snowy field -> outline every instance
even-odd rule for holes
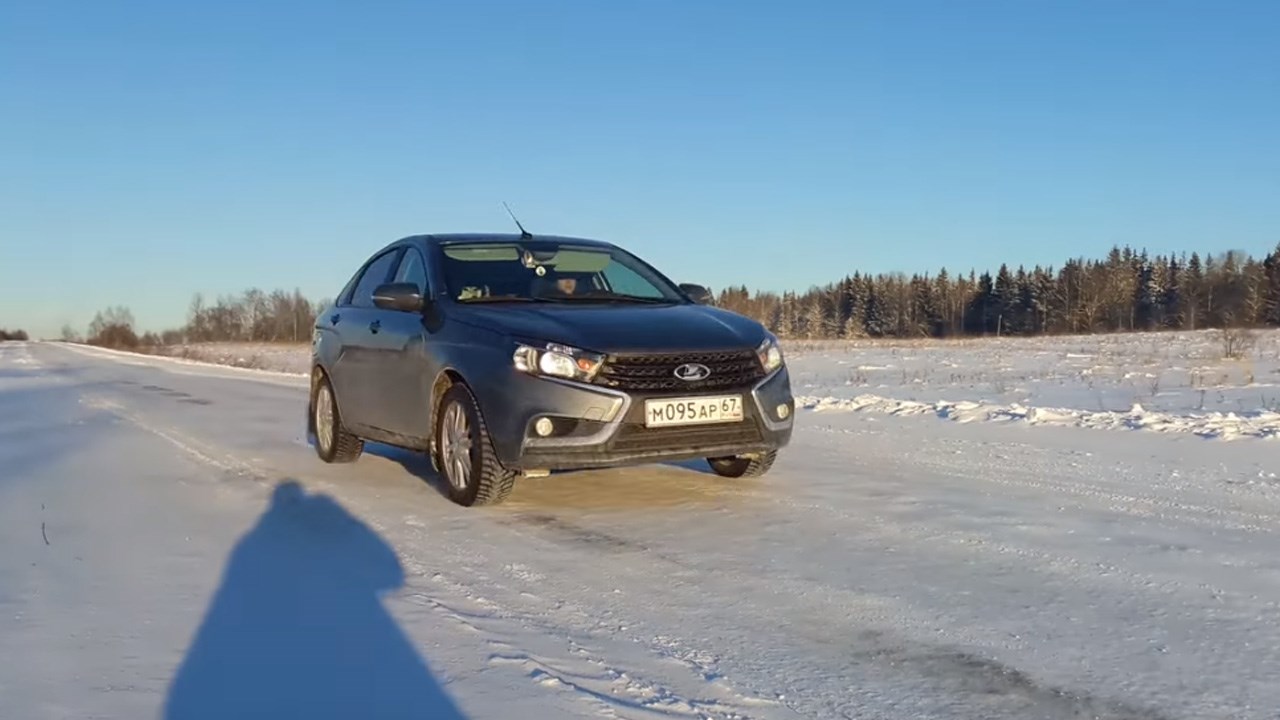
[[[1245,346],[1227,356],[1222,330],[1216,331],[942,341],[794,341],[787,344],[797,396],[803,407],[823,412],[840,411],[891,414],[926,414],[967,423],[975,420],[1192,433],[1220,438],[1280,436],[1280,330],[1245,332],[1234,337]],[[204,343],[169,348],[165,351],[176,358],[304,375],[309,369],[309,346],[256,343]]]
[[[1280,718],[1280,373],[1280,335],[1272,331],[1241,359],[1226,359],[1214,333],[956,342],[791,344],[789,354],[797,395],[803,398],[795,439],[767,478],[723,481],[696,463],[565,474],[521,482],[507,504],[482,510],[455,507],[421,458],[378,445],[352,466],[326,466],[315,458],[304,429],[306,347],[203,348],[204,358],[268,371],[46,343],[0,343],[0,718],[366,717],[717,718]]]
[[[1280,330],[1234,334],[1247,345],[1227,358],[1222,331],[906,342],[797,343],[791,354],[795,389],[803,405],[814,410],[930,415],[963,422],[978,420],[1118,429],[1137,429],[1190,433],[1219,438],[1280,436]]]

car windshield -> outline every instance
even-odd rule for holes
[[[597,303],[684,303],[684,298],[670,282],[633,256],[617,248],[545,241],[530,242],[451,244],[442,246],[443,269],[448,292],[456,301],[470,303],[530,302]]]

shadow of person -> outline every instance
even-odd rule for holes
[[[201,718],[432,718],[452,720],[464,717],[435,680],[432,673],[380,601],[380,594],[401,586],[404,572],[391,546],[328,496],[306,494],[297,482],[289,480],[277,485],[267,510],[231,553],[221,584],[170,687],[163,716],[169,720]]]

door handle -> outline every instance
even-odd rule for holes
[[[331,324],[335,325],[339,322],[340,318],[340,314],[336,313],[330,316]]]
[[[380,328],[380,320],[375,320],[370,323],[369,328],[371,332],[376,334]]]

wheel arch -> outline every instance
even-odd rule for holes
[[[315,433],[315,396],[321,379],[328,381],[333,403],[340,416],[342,416],[342,407],[338,392],[331,379],[331,372],[321,363],[317,362],[312,365],[309,381],[308,406],[308,423],[307,427],[309,433]]]
[[[428,455],[433,469],[439,472],[438,424],[441,400],[446,392],[455,385],[461,384],[469,389],[474,397],[474,390],[459,370],[452,366],[445,366],[436,375],[432,382],[429,397],[429,424]]]

